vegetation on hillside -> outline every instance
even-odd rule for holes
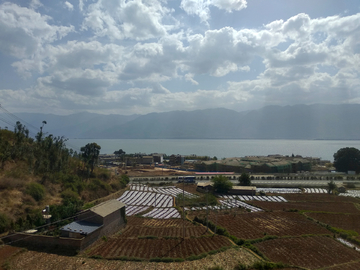
[[[67,148],[65,144],[66,140],[64,137],[57,137],[43,132],[43,128],[46,122],[44,121],[42,126],[34,138],[29,137],[29,130],[19,122],[17,122],[14,131],[0,130],[0,233],[10,230],[23,230],[43,225],[45,221],[42,217],[42,209],[49,204],[53,222],[76,214],[86,203],[105,196],[120,189],[125,187],[129,180],[127,176],[114,177],[107,169],[99,168],[95,166],[99,154],[100,146],[96,144],[90,144],[81,148],[80,153]]]

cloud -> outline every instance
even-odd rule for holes
[[[26,8],[10,3],[5,3],[0,6],[0,38],[2,42],[0,42],[0,51],[18,58],[23,58],[31,56],[36,52],[42,50],[44,45],[48,43],[51,43],[62,38],[75,29],[71,26],[57,26],[48,24],[48,22],[51,18],[49,16],[38,13],[31,9]]]
[[[89,5],[85,17],[83,24],[83,29],[92,29],[96,35],[102,37],[106,36],[113,40],[124,39],[144,40],[163,36],[167,33],[167,29],[171,29],[173,25],[164,25],[163,22],[164,17],[169,17],[172,11],[161,5],[161,2],[156,0],[146,1],[133,0],[131,1],[112,1],[98,0],[96,3]]]
[[[193,85],[199,85],[199,83],[193,79],[194,75],[195,74],[190,73],[186,73],[184,77],[186,81],[190,81]]]
[[[32,9],[36,9],[44,5],[39,1],[41,0],[31,0],[30,4],[30,8]]]
[[[9,3],[0,4],[0,52],[7,55],[8,67],[15,69],[20,75],[27,76],[36,83],[26,88],[0,90],[0,96],[16,109],[25,108],[32,110],[41,102],[50,111],[52,105],[57,112],[84,110],[113,113],[143,113],[181,109],[189,110],[216,107],[224,107],[239,110],[275,104],[355,102],[360,99],[360,82],[359,78],[360,62],[360,14],[342,17],[336,16],[313,18],[303,12],[287,19],[277,20],[255,28],[238,28],[229,26],[216,29],[210,27],[210,11],[216,9],[223,13],[246,9],[247,1],[197,1],[183,0],[180,7],[162,0],[82,1],[78,3],[81,14],[77,28],[79,32],[67,21],[61,21],[50,12],[40,13],[44,8],[36,10]],[[209,22],[208,26],[189,27],[187,14],[195,15]],[[71,2],[62,2],[67,8],[73,9]],[[19,99],[18,107],[15,99]]]
[[[247,0],[182,0],[180,6],[187,14],[191,15],[195,15],[199,16],[200,20],[204,23],[210,19],[210,7],[213,6],[217,7],[219,9],[225,10],[228,12],[237,11],[243,9],[247,7]]]
[[[73,11],[74,7],[72,4],[67,1],[66,0],[64,4],[65,8],[66,8],[70,11]]]
[[[38,80],[39,87],[48,87],[53,90],[57,93],[66,92],[76,93],[76,95],[97,97],[102,96],[111,85],[116,82],[116,74],[110,72],[106,72],[99,70],[95,70],[87,69],[83,70],[75,69],[69,69],[65,71],[55,72],[50,76],[42,77],[41,76]]]

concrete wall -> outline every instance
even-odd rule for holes
[[[84,220],[84,221],[97,224],[103,224],[103,220],[105,220],[101,216],[89,210],[87,211],[82,213],[78,216],[77,220],[80,221]]]
[[[15,245],[27,246],[30,247],[52,249],[61,249],[74,252],[80,251],[82,248],[82,243],[83,239],[65,238],[48,236],[31,234],[21,233],[17,233],[8,236],[4,239],[7,243],[11,242]]]

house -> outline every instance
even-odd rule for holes
[[[60,229],[61,233],[61,237],[66,237],[80,239],[85,237],[86,246],[88,246],[94,242],[101,237],[110,235],[118,231],[118,230],[126,225],[125,216],[125,204],[117,200],[109,200],[84,211],[78,215],[77,220],[71,223],[64,226]]]
[[[66,250],[66,252],[77,252],[87,248],[101,237],[113,234],[126,225],[125,212],[125,204],[116,200],[109,200],[84,211],[77,216],[77,220],[60,228],[60,237],[49,236],[41,234],[36,234],[36,230],[24,232],[16,232],[8,235],[5,242],[15,242],[20,245],[29,247],[33,246],[45,248],[48,250]]]
[[[213,182],[201,182],[197,184],[197,186],[196,190],[200,192],[206,193],[212,191],[213,189]]]

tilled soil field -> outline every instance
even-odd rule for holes
[[[275,202],[257,201],[253,201],[250,203],[263,209],[275,211],[292,210],[319,211],[339,213],[348,213],[359,214],[360,212],[358,208],[353,203],[347,202],[326,202],[318,201],[314,202],[310,201],[292,202]]]
[[[305,217],[298,213],[290,212],[261,212],[257,213],[250,213],[235,215],[210,215],[209,218],[212,222],[226,228],[229,233],[241,239],[255,239],[264,237],[265,235],[288,236],[298,236],[306,234],[329,234],[330,232],[323,227],[309,220]]]
[[[136,238],[144,236],[168,237],[179,237],[177,238],[183,237],[184,230],[180,227],[174,227],[156,228],[140,226],[128,226],[121,234],[121,238]],[[190,227],[185,227],[185,237],[199,237],[205,235],[211,235],[207,231],[205,227],[201,226],[192,226]]]
[[[328,225],[346,230],[351,230],[355,231],[360,234],[360,214],[345,214],[323,213],[317,213],[313,212],[315,213],[306,213],[306,215]]]
[[[311,269],[316,269],[338,265],[360,260],[360,253],[351,248],[345,246],[330,237],[320,236],[315,236],[311,237],[280,238],[254,244],[266,257],[275,262],[282,262],[287,264],[294,265]]]
[[[226,270],[232,270],[240,263],[247,265],[250,265],[259,260],[257,258],[246,250],[240,248],[238,249],[230,249],[214,255],[210,255],[202,259],[194,261],[187,261],[179,263],[169,263],[139,262],[112,260],[99,260],[81,257],[81,255],[76,257],[62,256],[51,254],[32,251],[27,251],[20,253],[10,260],[10,269],[15,270],[31,269],[42,270],[68,270],[72,269],[83,270],[115,270],[119,269],[124,270],[154,270],[201,270],[219,266]]]
[[[360,199],[356,198],[340,196],[336,196],[331,194],[316,194],[304,193],[296,194],[298,193],[294,193],[292,194],[283,194],[282,196],[287,200],[291,202],[293,202],[298,201],[296,202],[304,201],[317,202],[315,201],[322,202],[343,202],[360,203]]]
[[[91,250],[88,254],[90,256],[98,255],[104,258],[115,258],[124,256],[127,257],[134,257],[148,259],[158,257],[185,258],[194,255],[199,255],[214,250],[220,249],[221,247],[232,246],[232,243],[226,237],[220,236],[211,236],[209,237],[205,237],[185,239],[139,239],[117,238],[110,239]]]
[[[146,218],[131,216],[132,217],[127,217],[127,226],[145,226],[162,228],[171,227],[177,227],[182,228],[184,224],[185,227],[191,226],[195,226],[192,223],[187,220],[179,219],[154,219]]]
[[[344,264],[337,266],[326,268],[324,269],[329,270],[359,270],[360,268],[360,261],[356,261],[358,262],[353,262],[346,264]]]
[[[17,247],[10,246],[4,245],[5,246],[0,246],[0,270],[6,269],[2,267],[6,264],[7,264],[7,261],[11,259],[11,257],[17,254],[17,253],[21,252],[22,249]]]

